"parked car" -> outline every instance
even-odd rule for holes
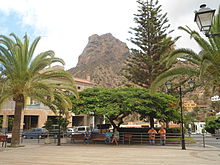
[[[216,129],[218,130],[215,130],[215,133],[216,139],[220,139],[220,129]]]
[[[57,125],[52,125],[52,129],[50,130],[49,131],[49,136],[54,136],[56,138],[58,136],[59,132],[59,125],[55,124]],[[60,127],[60,132],[61,136],[65,136],[63,135],[67,133],[61,128]]]
[[[100,129],[93,129],[91,133],[94,134],[100,134]]]
[[[72,135],[75,131],[75,129],[70,127],[66,129],[66,132],[68,137]]]
[[[27,131],[25,131],[22,133],[22,137],[25,138],[32,138],[30,139],[37,138],[43,138],[47,137],[49,132],[48,131],[47,129],[43,128],[33,128]]]
[[[85,133],[87,131],[91,132],[91,130],[92,130],[90,126],[78,126],[74,128],[74,133],[72,134],[78,134]]]

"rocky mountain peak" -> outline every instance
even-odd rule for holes
[[[110,33],[106,33],[108,34],[99,35],[95,34],[89,37],[88,43],[84,49],[81,55],[79,56],[77,65],[76,67],[69,70],[74,76],[80,78],[85,79],[89,76],[90,77],[92,82],[96,83],[98,86],[103,87],[111,88],[112,87],[118,87],[120,86],[126,81],[125,78],[120,75],[120,72],[125,60],[129,54],[129,50],[126,44],[122,42],[116,38]]]
[[[114,37],[111,33],[107,33],[99,36],[100,35],[95,34],[89,37],[89,40],[87,45],[84,49],[81,55],[79,56],[77,66],[82,65],[89,64],[87,63],[92,63],[100,59],[110,61],[119,60],[123,59],[127,57],[128,51],[127,45]]]

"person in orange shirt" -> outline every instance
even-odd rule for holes
[[[160,141],[161,145],[165,145],[166,141],[166,131],[162,126],[161,128],[158,132],[160,135]]]
[[[149,141],[151,145],[154,145],[155,143],[155,136],[157,133],[157,131],[153,128],[152,128],[148,131],[149,137]]]

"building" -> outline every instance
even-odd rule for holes
[[[205,122],[195,122],[193,123],[195,128],[195,132],[196,134],[200,134],[204,132],[203,131],[205,127]]]
[[[185,112],[192,112],[195,107],[197,107],[197,104],[192,100],[184,100],[183,103],[184,108]]]
[[[41,103],[34,100],[28,99],[25,107],[23,113],[21,123],[21,129],[39,128],[43,127],[45,122],[49,119],[52,119],[58,116],[58,114],[56,114],[52,111],[46,106],[45,106]],[[1,123],[0,126],[2,125],[2,129],[5,130],[11,131],[12,130],[12,126],[11,122],[14,115],[15,102],[12,100],[10,100],[2,106],[0,110],[0,121],[2,121],[2,124]],[[94,125],[94,120],[95,122],[94,116],[87,115],[85,114],[75,115],[74,113],[70,113],[70,118],[68,119],[70,122],[69,127],[81,125]],[[95,85],[90,81],[77,78],[74,78],[76,85],[78,91],[81,91],[87,88],[91,88]]]

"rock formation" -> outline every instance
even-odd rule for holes
[[[90,81],[95,83],[99,87],[109,88],[120,87],[124,86],[126,82],[126,80],[121,74],[121,70],[123,66],[123,64],[129,53],[129,50],[126,44],[115,38],[112,34],[108,33],[107,34],[101,35],[100,36],[96,34],[89,37],[89,40],[87,45],[84,49],[81,55],[79,56],[77,66],[73,68],[72,67],[69,71],[73,76],[84,79],[90,80]]]

